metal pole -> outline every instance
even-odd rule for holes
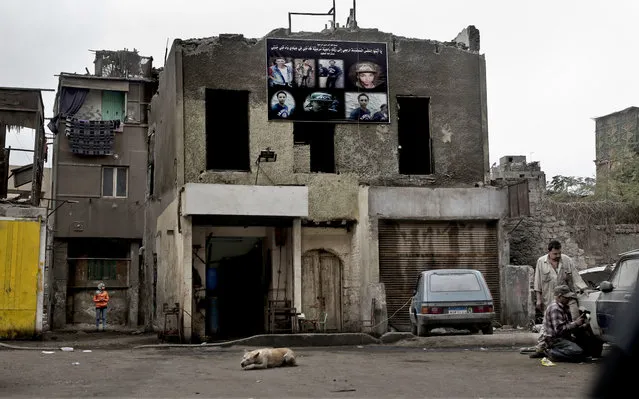
[[[333,29],[337,28],[336,27],[336,15],[335,0],[333,0]]]
[[[291,24],[292,24],[291,12],[289,12],[288,15],[288,20],[289,30],[288,28],[289,32],[287,33],[291,34],[292,32]]]
[[[357,26],[356,9],[356,0],[353,0],[353,24],[356,28]]]

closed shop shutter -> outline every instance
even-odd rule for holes
[[[432,269],[467,268],[481,271],[491,292],[498,319],[500,312],[500,281],[498,251],[497,226],[496,221],[458,221],[418,222],[379,220],[379,258],[380,280],[385,285],[388,316],[392,315],[405,304],[411,297],[419,272]],[[390,325],[401,331],[411,331],[407,305],[388,321]]]
[[[4,339],[22,336],[33,336],[36,332],[37,299],[39,286],[41,288],[40,261],[40,222],[19,220],[0,220],[0,281],[2,288],[0,292],[0,338]]]

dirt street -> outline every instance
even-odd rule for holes
[[[598,364],[558,364],[553,367],[544,367],[540,363],[514,351],[486,350],[450,350],[428,351],[418,348],[369,346],[361,348],[297,348],[299,367],[242,371],[239,366],[243,348],[218,349],[214,348],[145,350],[94,350],[90,353],[58,351],[52,354],[44,354],[39,351],[0,350],[0,396],[5,397],[180,397],[303,397],[324,398],[399,397],[584,397],[598,368]]]

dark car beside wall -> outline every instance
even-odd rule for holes
[[[471,269],[443,269],[424,271],[419,274],[413,295],[410,308],[410,318],[413,335],[426,336],[433,328],[446,327],[461,329],[467,329],[474,333],[480,330],[485,334],[493,334],[492,322],[495,316],[492,296],[481,272]]]

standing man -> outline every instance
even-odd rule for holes
[[[327,68],[328,72],[327,81],[327,88],[335,88],[336,86],[337,79],[342,75],[342,71],[341,68],[336,65],[336,61],[334,60],[330,60],[329,63],[329,67]]]
[[[106,315],[109,298],[108,292],[106,291],[104,282],[100,282],[97,287],[98,289],[93,297],[93,302],[95,303],[96,313],[96,332],[99,328],[100,320],[102,320],[103,330],[104,332],[106,329]]]
[[[275,59],[275,64],[268,68],[268,78],[269,86],[273,87],[286,86],[291,87],[293,80],[293,67],[291,63],[287,63],[285,58],[279,57]]]
[[[548,245],[548,253],[537,260],[535,271],[534,284],[534,290],[536,294],[536,308],[543,312],[548,305],[554,301],[554,288],[558,285],[567,285],[572,292],[579,293],[588,287],[581,277],[571,258],[561,252],[561,243],[553,239]],[[579,315],[577,301],[573,298],[569,303],[571,315],[575,320]]]

